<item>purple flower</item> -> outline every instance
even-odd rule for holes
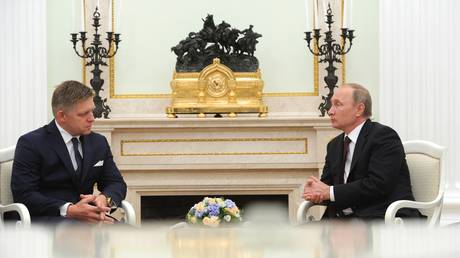
[[[226,199],[225,202],[226,208],[232,208],[236,206],[236,205],[232,200],[228,199]]]
[[[216,202],[215,204],[211,204],[207,207],[209,214],[209,215],[214,216],[218,216],[220,212],[220,208],[218,204]]]
[[[201,212],[196,210],[194,216],[200,219],[203,217],[204,213],[205,212]]]

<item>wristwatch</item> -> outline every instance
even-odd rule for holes
[[[117,209],[117,205],[116,204],[113,200],[112,197],[105,193],[101,193],[101,195],[104,195],[106,197],[108,206],[109,207],[111,208],[111,212],[112,212]]]

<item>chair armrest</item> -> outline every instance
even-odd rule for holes
[[[20,203],[11,203],[13,204],[4,205],[0,205],[0,209],[1,219],[3,222],[3,214],[6,212],[16,211],[19,215],[21,220],[17,222],[16,225],[19,226],[26,228],[29,228],[31,224],[31,220],[29,212],[27,208],[24,204]]]
[[[308,201],[303,201],[299,206],[298,210],[297,211],[297,222],[298,224],[302,224],[306,222],[310,222],[314,219],[310,215],[307,219],[306,215],[308,211],[311,207],[319,205],[322,206],[327,205],[323,203],[319,204],[316,204],[312,202]]]
[[[135,212],[133,207],[128,201],[124,200],[123,200],[121,204],[122,207],[125,213],[125,223],[135,226],[136,224],[136,217]]]
[[[396,201],[390,204],[385,213],[385,224],[398,224],[402,223],[402,219],[396,217],[396,213],[397,213],[399,209],[404,208],[427,209],[438,207],[441,208],[442,204],[442,195],[430,202],[421,202],[406,200],[402,200]],[[436,218],[430,220],[429,225],[431,226],[435,224],[437,219],[440,214],[440,209],[437,213],[436,210],[434,215],[433,213],[433,217],[436,216]]]

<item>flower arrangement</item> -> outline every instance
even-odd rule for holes
[[[233,223],[243,221],[239,209],[233,201],[229,199],[219,198],[215,198],[205,197],[202,201],[194,205],[189,211],[186,216],[186,219],[189,224],[200,224],[213,227],[217,227],[222,223]]]

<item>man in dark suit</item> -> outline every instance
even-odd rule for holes
[[[112,209],[120,205],[126,194],[126,185],[115,163],[108,143],[105,137],[91,131],[94,120],[93,113],[94,106],[93,99],[94,93],[90,88],[76,81],[67,81],[56,87],[52,97],[52,108],[55,119],[47,125],[26,134],[20,137],[16,146],[11,182],[11,186],[14,201],[25,204],[29,210],[33,221],[48,222],[56,222],[71,219],[95,223],[101,222],[114,223],[113,219],[105,215]],[[101,194],[93,194],[93,189],[95,182]]]
[[[321,180],[313,176],[307,180],[304,190],[304,198],[315,203],[327,202],[327,208],[324,217],[331,218],[346,218],[383,219],[387,208],[391,203],[397,200],[414,200],[408,168],[402,143],[397,133],[389,127],[370,120],[372,113],[372,101],[368,90],[357,84],[345,84],[336,90],[331,100],[332,106],[328,112],[333,127],[344,132],[331,140],[327,147],[327,152]],[[418,217],[422,215],[416,209],[401,209],[397,215],[403,217]]]

